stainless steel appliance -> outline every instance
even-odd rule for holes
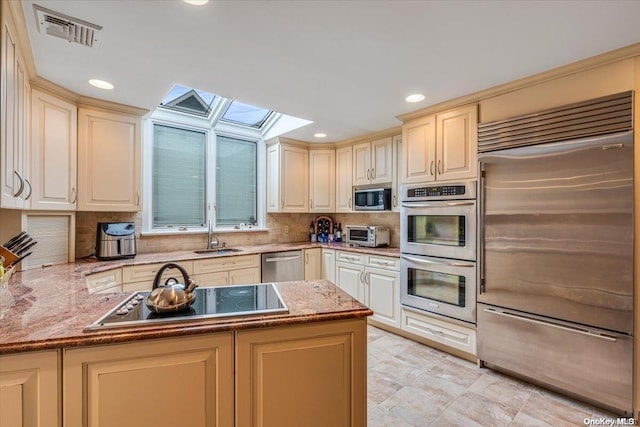
[[[144,303],[151,291],[136,292],[95,322],[84,329],[85,332],[109,328],[136,327],[161,323],[181,323],[209,318],[273,314],[279,314],[289,312],[273,282],[250,285],[229,285],[214,287],[197,288],[193,291],[196,295],[194,303],[186,310],[163,313],[157,313],[147,307]]]
[[[391,188],[354,188],[354,211],[378,211],[391,210]]]
[[[95,254],[97,259],[106,260],[128,258],[133,258],[136,254],[136,248],[135,225],[133,222],[103,223],[97,223],[96,242],[96,247]]]
[[[296,251],[287,251],[271,253],[266,253],[262,254],[262,282],[274,282],[304,280],[303,268],[302,251],[298,250]]]
[[[479,125],[480,162],[482,177],[480,184],[480,280],[478,296],[478,358],[487,366],[513,373],[623,414],[632,415],[633,281],[633,169],[632,96],[629,92],[500,122]]]
[[[390,231],[388,227],[372,226],[346,225],[345,240],[348,244],[354,246],[379,247],[388,246],[390,241]]]
[[[401,252],[421,255],[476,261],[476,180],[453,184],[425,185],[413,185],[403,186],[401,190]]]
[[[401,190],[401,257],[400,268],[401,304],[437,315],[473,324],[476,322],[476,211],[476,180],[462,183],[415,185],[403,186]]]

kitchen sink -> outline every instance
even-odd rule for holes
[[[229,248],[223,247],[225,248],[213,248],[209,249],[195,250],[194,252],[198,254],[206,254],[210,253],[215,254],[224,254],[236,252],[240,252],[242,250],[240,249],[233,248]]]

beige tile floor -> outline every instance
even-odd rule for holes
[[[441,426],[496,426],[585,426],[584,420],[617,417],[605,411],[487,369],[480,368],[475,364],[369,325],[368,334],[368,427]]]

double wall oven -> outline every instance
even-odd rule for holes
[[[476,221],[477,214],[476,200],[476,180],[462,183],[434,185],[409,185],[401,188],[401,305],[474,324],[476,320]]]

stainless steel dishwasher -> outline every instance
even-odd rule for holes
[[[267,253],[262,254],[262,283],[271,282],[294,281],[304,279],[303,272],[303,267],[302,250],[291,251]]]

